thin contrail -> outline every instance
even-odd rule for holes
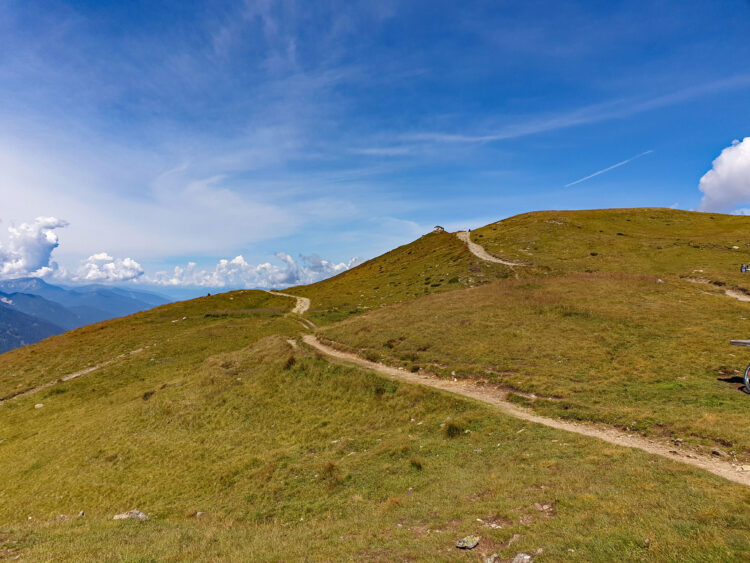
[[[563,187],[568,187],[585,181],[599,175],[633,161],[641,157],[654,152],[653,150],[648,150],[646,151],[626,160],[620,162],[577,180],[567,184]]]

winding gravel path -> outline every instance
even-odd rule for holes
[[[524,266],[525,264],[510,261],[499,258],[488,253],[482,246],[471,241],[470,233],[466,231],[457,231],[455,234],[460,240],[467,244],[468,249],[476,256],[481,259],[490,262],[498,263],[510,266]]]
[[[295,307],[292,309],[292,313],[301,315],[308,311],[311,303],[309,298],[298,296],[293,295],[285,293],[273,291],[267,291],[269,294],[286,297],[293,298],[297,300]]]
[[[506,390],[490,385],[479,385],[471,380],[447,380],[423,374],[412,373],[402,369],[370,361],[356,355],[338,350],[321,342],[314,334],[303,334],[302,341],[337,362],[349,364],[375,371],[390,378],[412,384],[423,385],[477,400],[495,407],[505,414],[530,422],[573,433],[598,439],[619,446],[633,448],[674,461],[694,466],[741,485],[750,486],[750,466],[736,465],[724,459],[684,449],[680,451],[677,446],[648,439],[638,435],[630,434],[614,428],[577,423],[541,416],[509,402]],[[469,232],[459,231],[455,235],[466,244],[471,252],[480,259],[510,266],[521,266],[525,264],[504,260],[491,255],[481,246],[471,241]],[[310,299],[270,290],[271,294],[293,298],[297,300],[293,313],[303,315],[310,307]],[[316,327],[310,320],[302,319],[313,331]],[[290,339],[290,345],[296,349],[296,343]]]
[[[595,438],[620,446],[634,448],[675,461],[691,465],[710,472],[726,479],[750,487],[750,471],[742,470],[744,466],[736,466],[719,458],[686,450],[680,451],[674,446],[650,440],[643,437],[626,433],[611,427],[600,427],[569,422],[537,415],[508,401],[506,392],[490,385],[478,385],[470,380],[447,380],[421,374],[417,374],[382,364],[369,361],[356,355],[338,350],[320,342],[315,335],[306,334],[301,337],[305,343],[334,360],[372,370],[393,379],[413,384],[423,385],[471,398],[495,406],[504,414],[557,429]]]

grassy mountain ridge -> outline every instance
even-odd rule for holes
[[[620,272],[659,275],[689,276],[698,274],[725,282],[740,283],[746,279],[739,274],[741,262],[750,262],[750,218],[745,216],[695,212],[661,208],[638,208],[576,211],[546,211],[521,214],[472,231],[472,239],[495,255],[527,263],[544,272]]]
[[[0,356],[0,397],[10,397],[41,385],[51,385],[30,396],[11,398],[0,406],[0,482],[12,484],[0,491],[0,558],[20,556],[29,560],[375,560],[475,561],[495,553],[508,562],[519,552],[534,554],[536,561],[674,561],[741,560],[750,556],[750,491],[694,468],[640,452],[511,418],[488,406],[442,392],[388,380],[361,369],[334,365],[298,341],[304,328],[291,311],[294,299],[248,290],[203,297],[84,327]],[[312,299],[311,319],[323,326],[321,334],[377,360],[446,377],[476,377],[516,390],[515,401],[549,415],[626,426],[657,439],[680,438],[691,446],[716,447],[747,457],[748,396],[738,391],[734,370],[747,360],[725,340],[750,327],[750,304],[728,298],[719,286],[693,284],[681,278],[695,248],[682,248],[667,262],[649,257],[655,245],[644,236],[622,248],[632,256],[612,256],[595,273],[577,253],[599,235],[598,220],[565,229],[560,240],[547,232],[546,213],[524,217],[521,234],[493,234],[496,254],[523,239],[538,240],[533,266],[512,268],[479,262],[451,233],[430,234],[329,280],[285,291]],[[719,277],[734,254],[716,245],[726,243],[724,231],[702,235],[704,268]],[[476,551],[457,551],[454,541],[471,533],[482,537]],[[150,515],[149,521],[113,521],[112,515],[136,508]],[[76,379],[55,383],[64,375],[114,360]],[[630,224],[653,210],[630,210]],[[571,258],[563,261],[557,248],[568,243]]]
[[[269,315],[274,319],[289,307],[290,299],[271,295],[265,292],[248,290],[199,298],[189,301],[166,305],[125,317],[85,326],[29,346],[0,355],[0,399],[56,380],[66,375],[147,346],[158,346],[178,337],[192,339],[191,347],[202,348],[206,342],[228,338],[218,347],[242,344],[241,328],[248,322],[254,324],[257,318]],[[291,321],[284,322],[293,328],[299,325]]]
[[[376,308],[426,295],[470,287],[509,277],[512,271],[506,266],[482,261],[469,252],[465,245],[452,234],[444,232],[434,232],[425,235],[413,242],[402,246],[333,277],[311,285],[289,288],[288,292],[312,298],[311,318],[322,325]]]
[[[750,274],[739,273],[740,262],[750,261],[750,217],[652,208],[573,211],[542,211],[515,216],[472,231],[471,238],[496,256],[527,264],[513,269],[521,277],[459,292],[406,301],[325,328],[323,335],[374,360],[447,377],[454,374],[493,382],[518,391],[517,400],[539,411],[561,417],[612,424],[655,436],[677,438],[705,446],[732,450],[743,459],[750,460],[750,435],[745,432],[750,403],[742,391],[741,373],[750,358],[728,344],[731,338],[746,338],[750,332],[750,305],[725,296],[724,289],[750,287]],[[522,397],[530,393],[541,398],[530,403]],[[711,284],[690,283],[697,279],[715,282]]]

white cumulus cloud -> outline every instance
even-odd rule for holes
[[[353,259],[346,263],[333,263],[316,255],[308,256],[301,256],[299,262],[287,253],[276,253],[281,264],[262,263],[255,265],[250,264],[240,255],[231,260],[221,259],[213,269],[200,269],[193,261],[184,266],[176,266],[172,272],[158,272],[154,277],[144,280],[150,283],[167,286],[182,286],[250,288],[268,288],[312,283],[347,270],[357,264],[360,259]]]
[[[121,282],[133,280],[143,275],[144,271],[140,264],[131,258],[123,258],[125,259],[114,258],[105,252],[101,252],[93,255],[86,259],[72,278],[74,281],[85,282]]]
[[[75,274],[71,274],[51,259],[52,251],[59,246],[59,239],[54,230],[68,226],[67,221],[53,217],[38,217],[32,222],[8,227],[9,236],[7,245],[0,244],[0,278],[35,277],[46,277],[62,281],[81,282],[121,282],[135,279],[143,275],[143,270],[139,263],[130,258],[114,258],[105,252],[97,253],[84,260]]]
[[[317,255],[301,256],[296,261],[291,255],[281,252],[277,253],[278,263],[266,262],[254,265],[249,263],[240,255],[232,259],[222,259],[212,268],[200,268],[193,262],[174,268],[172,272],[161,271],[152,276],[146,275],[140,263],[131,258],[115,258],[107,252],[98,252],[83,260],[75,271],[71,271],[61,267],[51,259],[52,251],[60,245],[55,230],[69,225],[66,221],[52,217],[38,217],[34,222],[8,228],[10,235],[6,246],[0,245],[0,278],[14,278],[27,276],[48,278],[58,281],[77,283],[119,283],[136,281],[164,286],[226,288],[270,288],[312,283],[342,272],[356,265],[360,259],[353,259],[347,263],[337,263],[326,260]]]
[[[60,243],[54,230],[69,225],[66,221],[52,217],[37,217],[33,223],[23,223],[17,227],[12,226],[8,228],[10,234],[7,246],[0,245],[0,277],[41,276],[51,275],[58,270],[57,264],[51,261],[51,253]]]
[[[736,140],[728,147],[722,150],[721,154],[713,161],[712,169],[701,178],[699,188],[704,195],[697,209],[703,211],[728,212],[734,210],[737,205],[750,202],[750,137],[746,137],[741,141]]]

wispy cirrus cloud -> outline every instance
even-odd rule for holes
[[[397,146],[367,147],[350,149],[351,154],[355,154],[369,156],[404,156],[412,154],[419,148],[415,146],[404,145],[402,146]]]
[[[404,141],[435,143],[480,144],[518,138],[525,136],[626,117],[651,110],[672,105],[706,96],[718,92],[750,87],[750,74],[741,74],[708,82],[702,85],[689,87],[644,99],[635,99],[615,100],[587,106],[556,115],[532,119],[512,123],[483,134],[440,132],[436,131],[409,133],[400,136]]]
[[[196,0],[189,10],[172,10],[151,2],[135,12],[115,2],[94,8],[85,3],[52,3],[43,10],[29,10],[23,2],[0,2],[0,200],[4,219],[18,222],[38,215],[64,217],[72,223],[54,256],[68,271],[91,277],[123,278],[143,268],[142,278],[192,262],[212,276],[219,259],[242,255],[246,265],[227,260],[227,268],[247,273],[266,261],[280,248],[309,255],[316,251],[340,261],[358,254],[374,255],[424,232],[405,224],[462,223],[480,208],[488,219],[557,203],[545,190],[568,175],[570,151],[578,151],[583,170],[595,170],[610,158],[601,151],[606,141],[619,142],[616,119],[628,118],[629,135],[642,135],[638,146],[661,146],[676,136],[694,145],[724,125],[695,110],[704,104],[650,113],[645,112],[750,86],[750,75],[735,74],[749,55],[741,24],[722,17],[715,8],[674,10],[602,5],[596,9],[527,2],[512,7],[476,2],[459,7],[441,2],[426,20],[421,12],[395,0],[307,3],[291,0]],[[576,205],[609,205],[608,194],[583,201],[562,190],[560,200]],[[742,96],[726,94],[712,100],[741,116]],[[555,142],[498,143],[556,131]],[[711,23],[699,47],[688,39],[703,22]],[[126,255],[139,259],[138,265],[116,262]],[[386,224],[380,216],[404,220],[402,225]],[[659,117],[664,127],[657,131],[651,117]],[[627,196],[633,205],[641,195],[634,191]],[[670,192],[668,203],[683,196]]]
[[[612,165],[605,168],[597,171],[591,174],[567,184],[563,187],[569,187],[583,182],[617,168],[627,164],[644,156],[650,154],[654,152],[653,150],[647,150],[635,156]]]

